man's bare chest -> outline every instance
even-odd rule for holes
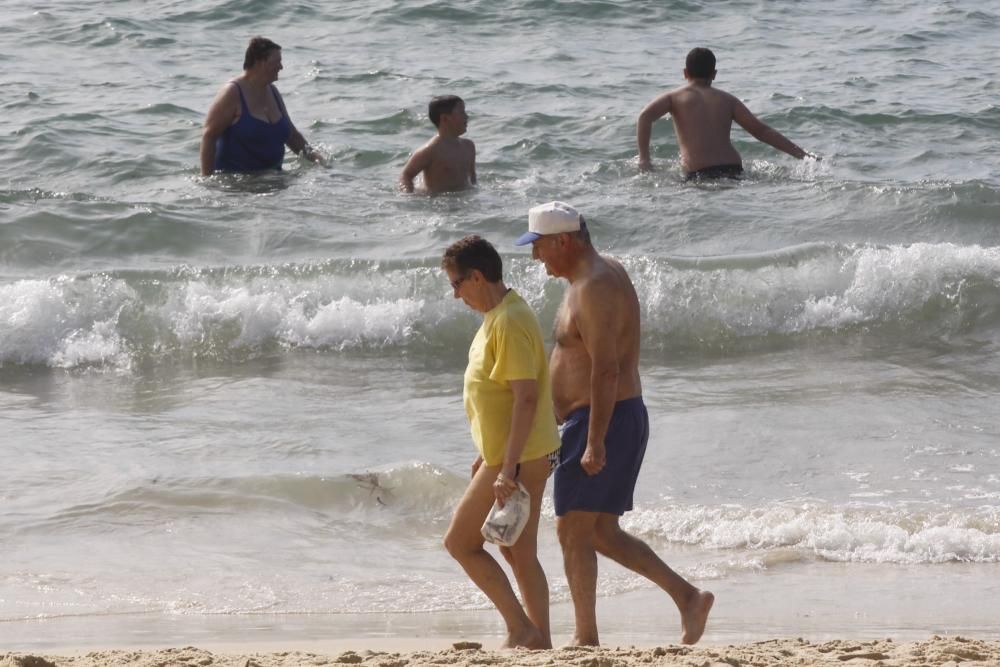
[[[561,305],[558,311],[555,319],[553,336],[556,344],[563,348],[570,348],[581,344],[581,339],[571,307],[564,301]]]

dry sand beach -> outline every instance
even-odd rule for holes
[[[215,653],[192,647],[151,650],[125,650],[97,651],[71,656],[43,656],[11,653],[0,655],[0,667],[83,667],[106,666],[166,667],[172,665],[234,667],[281,667],[297,665],[337,665],[352,664],[373,667],[402,667],[432,665],[469,666],[477,665],[520,666],[575,665],[581,667],[623,667],[657,665],[704,667],[727,665],[734,667],[776,665],[878,665],[886,667],[977,666],[1000,665],[1000,642],[965,638],[935,636],[928,640],[898,643],[888,639],[869,641],[840,640],[812,642],[801,639],[783,639],[731,645],[688,647],[673,645],[650,648],[602,648],[570,647],[544,651],[484,651],[479,643],[460,642],[445,650],[398,652],[376,649],[334,651],[327,654],[293,651],[265,653]]]

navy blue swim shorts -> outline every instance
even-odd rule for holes
[[[690,172],[685,172],[685,181],[697,181],[709,179],[719,179],[723,178],[738,179],[742,176],[743,172],[742,164],[728,164],[709,167]]]
[[[649,435],[648,413],[641,396],[616,402],[605,440],[606,465],[597,475],[589,476],[582,468],[580,462],[586,448],[589,424],[590,406],[575,409],[567,416],[561,428],[562,447],[560,451],[560,463],[555,471],[554,490],[555,513],[558,517],[575,510],[621,515],[633,508],[633,493],[644,455]]]

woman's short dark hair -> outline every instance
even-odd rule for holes
[[[466,275],[477,269],[488,282],[495,283],[502,280],[502,261],[495,247],[486,240],[477,235],[469,235],[449,246],[444,253],[441,263],[442,268]]]
[[[710,79],[716,70],[716,59],[713,52],[709,48],[697,47],[688,52],[685,65],[689,75],[693,78],[704,79]]]
[[[280,45],[267,38],[260,36],[256,36],[251,39],[245,53],[243,69],[248,70],[256,63],[267,59],[271,52],[281,49]]]
[[[463,103],[462,98],[454,95],[444,95],[432,98],[428,105],[428,116],[436,128],[439,124],[441,115],[451,113],[459,103]]]

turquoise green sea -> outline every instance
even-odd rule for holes
[[[43,0],[5,5],[0,17],[0,586],[0,646],[14,651],[65,647],[380,636],[501,637],[500,619],[440,545],[474,455],[461,402],[462,371],[479,318],[454,299],[437,262],[447,244],[472,232],[501,248],[507,279],[534,307],[548,332],[564,288],[512,243],[536,203],[560,198],[583,210],[599,248],[625,262],[643,306],[642,376],[653,431],[633,511],[624,521],[679,571],[718,597],[706,642],[790,636],[925,637],[935,632],[998,636],[1000,568],[1000,66],[995,56],[1000,12],[988,3],[954,0],[786,2],[677,0],[355,1]],[[689,184],[682,180],[670,119],[654,125],[654,173],[637,171],[634,123],[640,109],[659,92],[682,83],[683,56],[694,46],[709,46],[718,55],[718,86],[740,97],[760,118],[824,159],[801,163],[733,130],[748,173],[740,182]],[[247,40],[260,33],[284,46],[280,88],[294,123],[330,160],[325,168],[288,155],[280,175],[198,177],[200,126],[218,88],[239,71]],[[449,93],[465,98],[478,154],[478,189],[436,198],[398,194],[395,183],[409,153],[434,134],[425,109],[430,96]],[[678,640],[677,617],[665,596],[628,572],[602,564],[599,615],[604,637],[645,644]],[[548,500],[540,554],[552,586],[555,641],[569,638],[572,617]]]

